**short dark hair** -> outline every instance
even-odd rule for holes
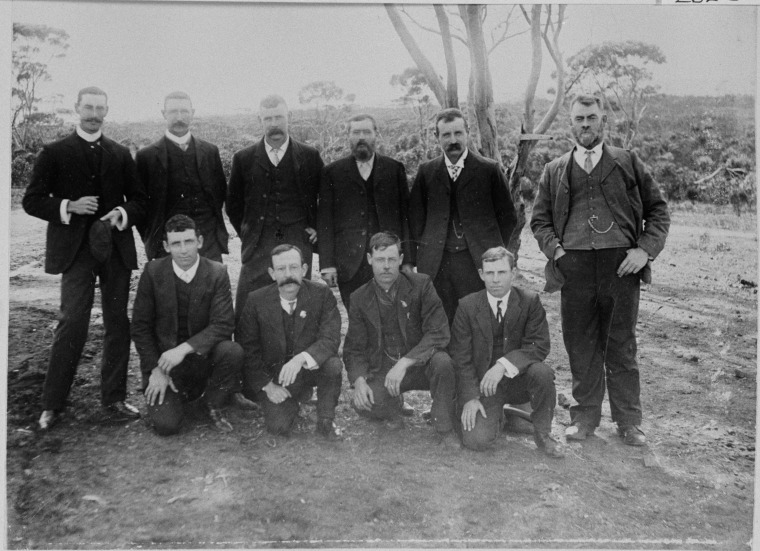
[[[79,90],[77,98],[77,105],[81,102],[82,96],[87,94],[104,96],[106,99],[106,103],[108,97],[105,91],[97,87],[91,86]]]
[[[261,100],[259,108],[264,108],[269,109],[274,108],[281,104],[285,105],[287,110],[287,104],[285,100],[282,96],[274,94],[270,94]]]
[[[195,221],[187,215],[177,214],[167,220],[164,227],[165,232],[164,236],[166,241],[168,238],[168,232],[182,232],[192,228],[198,236],[199,233]]]
[[[451,122],[455,120],[460,118],[464,121],[465,127],[465,131],[468,132],[468,126],[467,121],[463,114],[461,110],[454,108],[448,108],[444,109],[437,113],[435,120],[434,127],[434,133],[437,138],[439,132],[438,125],[440,121],[447,122]]]
[[[376,250],[383,250],[391,246],[395,245],[401,254],[401,241],[398,236],[390,232],[378,232],[371,237],[369,243],[370,255]]]
[[[483,253],[481,257],[481,268],[483,268],[483,264],[487,262],[492,262],[507,258],[511,269],[514,269],[516,265],[515,255],[502,246],[490,248]]]
[[[174,91],[165,96],[164,101],[164,109],[167,101],[171,99],[185,100],[190,101],[192,106],[192,101],[190,97],[186,92],[180,91]]]
[[[604,111],[604,108],[602,100],[598,95],[586,94],[577,94],[573,99],[570,106],[570,110],[577,103],[586,106],[590,106],[596,104],[600,109],[600,110]]]
[[[303,254],[300,248],[291,244],[285,243],[280,245],[275,246],[271,251],[270,256],[270,265],[272,268],[274,267],[273,262],[274,257],[287,252],[291,250],[296,250],[299,254],[302,265],[304,262]]]
[[[347,125],[347,132],[351,132],[351,126],[353,122],[359,122],[364,120],[368,120],[372,121],[374,131],[377,133],[378,131],[376,119],[372,116],[368,114],[364,113],[365,114],[359,114],[355,115],[349,119],[348,118]]]

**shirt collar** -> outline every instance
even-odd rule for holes
[[[488,302],[492,312],[494,313],[495,317],[497,313],[497,301],[501,301],[501,310],[503,315],[507,314],[506,313],[507,305],[511,291],[511,288],[505,296],[499,299],[493,296],[487,292],[487,296]]]
[[[295,308],[297,305],[297,297],[291,301],[288,300],[280,296],[280,302],[281,306],[286,313],[290,313],[290,306],[291,302],[294,306],[293,312],[294,311],[295,313]]]
[[[465,148],[463,153],[458,160],[457,163],[451,163],[447,155],[444,152],[444,156],[446,163],[447,169],[451,169],[453,166],[457,166],[461,169],[465,168],[464,167],[464,162],[468,154],[468,148]]]
[[[184,136],[177,136],[166,130],[165,133],[165,137],[169,140],[178,145],[183,145],[189,143],[192,137],[191,132],[187,132]]]
[[[175,275],[187,283],[191,282],[194,278],[198,269],[200,260],[200,255],[198,255],[194,264],[188,269],[184,270],[172,259],[172,264]]]
[[[288,149],[290,140],[289,135],[286,140],[278,149],[278,155],[281,160],[284,155]],[[265,138],[265,147],[268,154],[270,154],[276,149],[270,145]]]
[[[77,135],[84,140],[91,143],[98,141],[102,136],[102,131],[99,129],[96,133],[92,134],[85,132],[81,127],[81,125],[77,125],[76,130]]]
[[[383,300],[386,302],[395,302],[401,276],[399,273],[399,276],[387,291],[381,287],[377,281],[373,278],[373,282],[375,286],[376,293],[378,294],[379,299]]]
[[[593,152],[592,159],[596,159],[598,160],[601,156],[603,145],[603,141],[600,141],[595,147],[589,150]],[[579,144],[576,144],[576,155],[578,155],[582,158],[585,158],[585,153],[587,149]]]
[[[355,158],[355,159],[357,166],[367,165],[371,169],[373,166],[375,158],[375,154],[373,152],[373,154],[369,160],[365,161],[361,161]]]

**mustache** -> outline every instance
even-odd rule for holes
[[[188,125],[189,124],[183,121],[175,121],[172,126],[175,127],[187,127]]]
[[[285,279],[278,283],[279,288],[289,284],[294,284],[299,286],[300,288],[300,282],[295,279],[291,277]]]
[[[97,122],[102,123],[104,119],[99,117],[90,117],[86,119],[84,119],[84,122]]]
[[[284,131],[279,128],[275,127],[267,130],[266,137],[271,137],[275,135],[284,135]]]
[[[449,144],[446,148],[446,151],[459,151],[462,149],[460,144],[458,143],[451,143],[453,144]]]

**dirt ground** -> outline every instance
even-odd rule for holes
[[[35,432],[40,392],[58,308],[59,277],[43,274],[45,224],[18,210],[11,211],[10,309],[8,375],[7,480],[8,546],[14,548],[456,547],[658,549],[747,549],[752,536],[755,449],[758,249],[755,217],[742,217],[738,230],[730,214],[676,211],[667,247],[654,266],[654,283],[642,289],[638,333],[647,448],[628,448],[620,442],[607,410],[595,437],[570,446],[565,461],[551,460],[536,450],[530,435],[505,433],[493,450],[481,453],[437,447],[421,414],[430,404],[424,392],[407,396],[417,414],[395,433],[357,416],[348,403],[349,391],[344,387],[336,418],[343,440],[330,444],[314,435],[314,406],[305,406],[298,430],[289,438],[268,436],[257,414],[229,407],[228,416],[236,431],[219,435],[197,408],[189,407],[189,419],[178,436],[159,438],[142,421],[116,426],[101,423],[98,412],[102,319],[96,304],[88,342],[63,421],[46,435]],[[556,369],[558,392],[571,399],[570,376],[559,323],[559,294],[541,294],[550,322],[553,348],[548,362]],[[538,290],[543,286],[543,258],[529,232],[524,233],[519,285]],[[137,355],[130,361],[129,400],[143,409]],[[560,437],[569,421],[569,411],[557,405],[553,432]],[[227,261],[234,286],[239,270],[239,239]]]

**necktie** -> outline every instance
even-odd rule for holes
[[[360,162],[359,165],[359,171],[362,178],[366,181],[368,180],[371,170],[369,163],[365,162]]]
[[[181,276],[181,279],[186,283],[190,283],[191,280],[190,275],[188,272],[183,272]]]
[[[456,181],[458,177],[459,171],[462,168],[456,165],[451,166],[451,171],[452,181]]]
[[[279,148],[272,148],[271,152],[272,154],[273,159],[273,164],[277,167],[280,161],[279,152]]]
[[[182,143],[184,144],[179,144],[180,149],[184,152],[186,152],[188,148],[188,143]]]
[[[288,301],[289,311],[289,315],[292,315],[294,312],[296,305],[297,299],[290,301]]]
[[[497,323],[501,323],[503,319],[503,313],[501,308],[502,300],[498,300],[497,303],[497,312],[496,319]]]
[[[592,172],[593,168],[591,157],[593,155],[593,151],[591,150],[586,150],[585,153],[586,157],[584,163],[584,170],[589,174]]]

